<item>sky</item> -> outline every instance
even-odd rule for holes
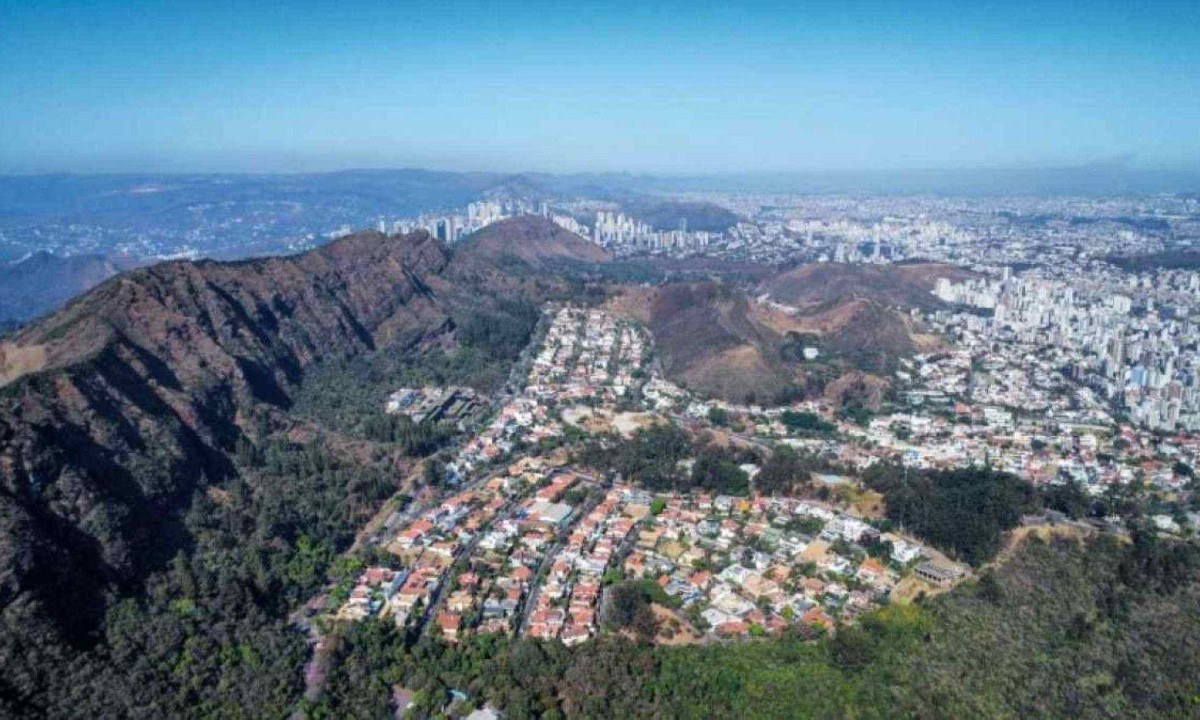
[[[175,171],[303,171],[374,167],[421,167],[501,171],[695,173],[1050,167],[1117,161],[1143,168],[1193,169],[1200,165],[1200,2],[1081,2],[839,3],[458,2],[58,2],[0,0],[0,173]]]

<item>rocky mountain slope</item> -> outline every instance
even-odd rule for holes
[[[736,288],[718,283],[670,284],[658,289],[650,302],[648,320],[666,375],[690,387],[719,398],[768,402],[787,390],[791,378],[779,360],[777,350],[783,336],[755,318],[750,301]]]
[[[110,279],[54,314],[0,342],[0,609],[50,617],[70,638],[86,638],[100,623],[110,597],[134,589],[147,572],[160,567],[190,542],[179,520],[196,494],[236,472],[230,457],[250,418],[289,408],[305,370],[322,360],[387,348],[400,353],[454,344],[460,317],[471,308],[496,308],[527,293],[545,292],[554,280],[539,279],[536,285],[488,267],[477,247],[454,253],[423,232],[397,238],[366,231],[302,255],[228,263],[178,261],[135,270]],[[557,238],[548,221],[529,217],[506,228],[524,237]],[[534,266],[546,260],[540,253],[521,250],[522,261]]]
[[[238,419],[256,402],[284,408],[305,366],[325,355],[362,349],[393,340],[418,341],[449,331],[447,314],[432,300],[429,283],[450,261],[444,249],[424,235],[393,239],[367,233],[349,238],[307,255],[231,264],[172,262],[120,275],[0,345],[0,506],[0,604],[37,601],[66,626],[81,630],[95,623],[107,591],[126,586],[174,554],[184,541],[174,520],[195,491],[232,473],[228,456],[239,434]],[[64,588],[93,596],[89,603],[62,594]]]

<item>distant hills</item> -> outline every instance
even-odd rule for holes
[[[138,259],[119,256],[112,257],[92,254],[61,257],[47,252],[37,252],[15,263],[0,266],[0,321],[6,320],[27,321],[59,307],[68,300],[122,271],[143,264]]]
[[[65,265],[48,273],[25,265],[20,276],[3,272],[4,265],[46,250],[59,257],[87,255],[93,263],[110,262],[123,269],[143,258],[187,256],[232,259],[296,252],[324,242],[326,234],[340,227],[370,227],[381,217],[412,217],[424,212],[459,208],[476,199],[582,197],[613,202],[620,210],[661,230],[723,231],[738,221],[735,214],[713,203],[664,197],[696,192],[857,193],[929,193],[947,195],[985,195],[1194,193],[1200,182],[1200,171],[1145,171],[1110,163],[1090,167],[864,172],[823,172],[702,175],[659,175],[620,173],[551,174],[547,173],[450,172],[408,168],[314,173],[133,174],[0,176],[0,275],[0,320],[28,320],[55,308],[105,274],[96,266],[86,268]]]
[[[738,216],[731,211],[710,202],[666,200],[638,197],[622,201],[621,206],[626,213],[637,219],[647,223],[656,229],[666,231],[682,229],[719,233],[727,230],[738,222]]]
[[[107,256],[123,254],[157,258],[183,255],[223,259],[294,253],[324,242],[328,233],[342,227],[374,227],[378,218],[398,218],[458,208],[480,198],[540,192],[527,178],[498,173],[458,173],[421,170],[388,170],[303,174],[163,174],[0,176],[0,263],[19,259],[35,251],[50,250],[60,255],[97,254]]]
[[[482,198],[503,200],[563,198],[588,189],[586,196],[617,203],[625,212],[662,229],[724,230],[738,219],[730,212],[710,203],[658,199],[612,185],[585,189],[559,176],[492,173],[463,173],[402,169],[303,174],[151,174],[0,176],[0,320],[28,320],[60,307],[63,302],[120,270],[172,256],[236,259],[293,253],[324,243],[328,233],[341,227],[373,227],[379,218],[415,217],[421,213],[456,209]]]
[[[870,170],[819,170],[784,172],[754,172],[711,174],[665,175],[622,173],[586,173],[551,177],[561,186],[612,189],[645,194],[695,192],[833,194],[929,194],[950,196],[1029,195],[1127,195],[1169,193],[1195,193],[1200,186],[1200,168],[1156,169],[1132,167],[1120,159],[1113,161],[1069,166]],[[542,180],[545,176],[534,174],[533,179]]]
[[[1097,195],[1195,192],[1200,186],[1200,170],[1144,170],[1109,163],[1089,167],[855,172],[739,173],[712,175],[661,175],[618,173],[553,174],[543,173],[450,172],[408,168],[311,173],[133,174],[0,176],[0,262],[15,260],[40,249],[63,254],[142,254],[162,257],[187,252],[206,257],[229,259],[297,250],[296,239],[320,236],[342,226],[368,227],[381,217],[406,217],[460,207],[480,198],[589,198],[617,203],[624,212],[662,229],[677,229],[685,219],[690,229],[720,231],[736,221],[732,214],[716,205],[671,197],[691,193],[819,193],[977,195]]]
[[[1163,269],[1168,270],[1195,270],[1200,268],[1200,251],[1192,249],[1171,249],[1156,253],[1141,255],[1114,255],[1103,258],[1108,262],[1128,272],[1144,272]]]
[[[325,234],[340,227],[372,227],[378,217],[416,216],[422,212],[459,208],[479,198],[536,198],[549,196],[549,190],[525,176],[494,173],[456,173],[419,170],[389,170],[309,174],[213,175],[82,175],[0,176],[0,320],[27,321],[59,307],[67,300],[120,271],[176,254],[224,259],[286,254],[326,242]]]
[[[323,173],[276,174],[264,173],[226,174],[137,174],[0,176],[0,217],[58,216],[79,219],[122,218],[137,221],[165,223],[184,218],[199,205],[210,203],[228,203],[243,209],[255,203],[286,201],[341,208],[347,222],[355,222],[353,212],[391,208],[392,212],[415,215],[423,211],[460,206],[486,193],[503,192],[509,180],[523,184],[529,181],[504,173],[447,172],[416,169],[360,170]]]

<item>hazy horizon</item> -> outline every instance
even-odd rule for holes
[[[447,3],[436,6],[386,3],[236,7],[217,4],[3,2],[0,16],[0,173],[93,172],[313,172],[372,167],[428,167],[454,171],[724,175],[763,173],[978,171],[1075,167],[1124,160],[1136,171],[1200,169],[1200,17],[1184,3],[1090,3],[1085,13],[1062,1],[980,8],[928,2],[897,9],[882,3],[812,7],[607,4],[583,9],[526,3]]]
[[[368,183],[439,184],[452,178],[475,178],[475,184],[500,186],[515,179],[532,183],[533,191],[558,196],[605,194],[776,193],[845,195],[1016,196],[1022,195],[1083,196],[1156,195],[1200,192],[1200,169],[1145,169],[1114,163],[1064,167],[923,169],[901,170],[839,170],[721,173],[674,173],[596,172],[550,173],[528,170],[458,170],[411,167],[348,168],[308,171],[145,171],[32,173],[0,174],[0,212],[20,213],[29,210],[29,202],[38,207],[84,197],[141,194],[137,187],[146,183],[180,181],[205,184],[220,183],[222,178],[239,185],[288,183],[290,178],[320,183],[357,177]],[[181,190],[188,185],[166,186],[162,190]]]

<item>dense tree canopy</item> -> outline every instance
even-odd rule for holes
[[[836,426],[811,412],[793,411],[784,411],[780,416],[780,420],[788,430],[796,433],[808,435],[828,435],[836,431]]]
[[[5,671],[0,679],[0,715],[40,717],[202,717],[247,718],[284,717],[303,689],[301,671],[308,652],[302,635],[287,625],[287,613],[324,586],[336,554],[348,546],[355,530],[396,487],[383,465],[346,459],[319,440],[306,444],[271,439],[257,446],[244,439],[238,453],[243,472],[224,486],[196,496],[186,520],[192,547],[178,555],[166,570],[153,574],[144,587],[115,603],[105,619],[103,636],[80,648],[32,618],[27,626],[0,627],[0,655]]]
[[[1017,525],[1023,512],[1033,507],[1035,499],[1032,486],[1014,475],[985,468],[971,468],[941,471],[919,471],[879,463],[868,470],[864,479],[869,486],[885,495],[888,517],[910,531],[969,563],[977,565],[993,557],[1000,547],[1003,532]]]
[[[812,472],[834,470],[830,464],[808,453],[802,453],[787,445],[776,445],[771,451],[754,480],[754,485],[757,492],[764,495],[789,495],[806,488],[810,484]]]
[[[648,489],[661,492],[678,490],[687,484],[679,464],[694,452],[693,443],[687,434],[675,426],[668,424],[657,424],[636,431],[631,439],[623,439],[615,436],[595,438],[587,443],[580,454],[583,463],[599,470],[619,476],[626,481],[640,484]]]

